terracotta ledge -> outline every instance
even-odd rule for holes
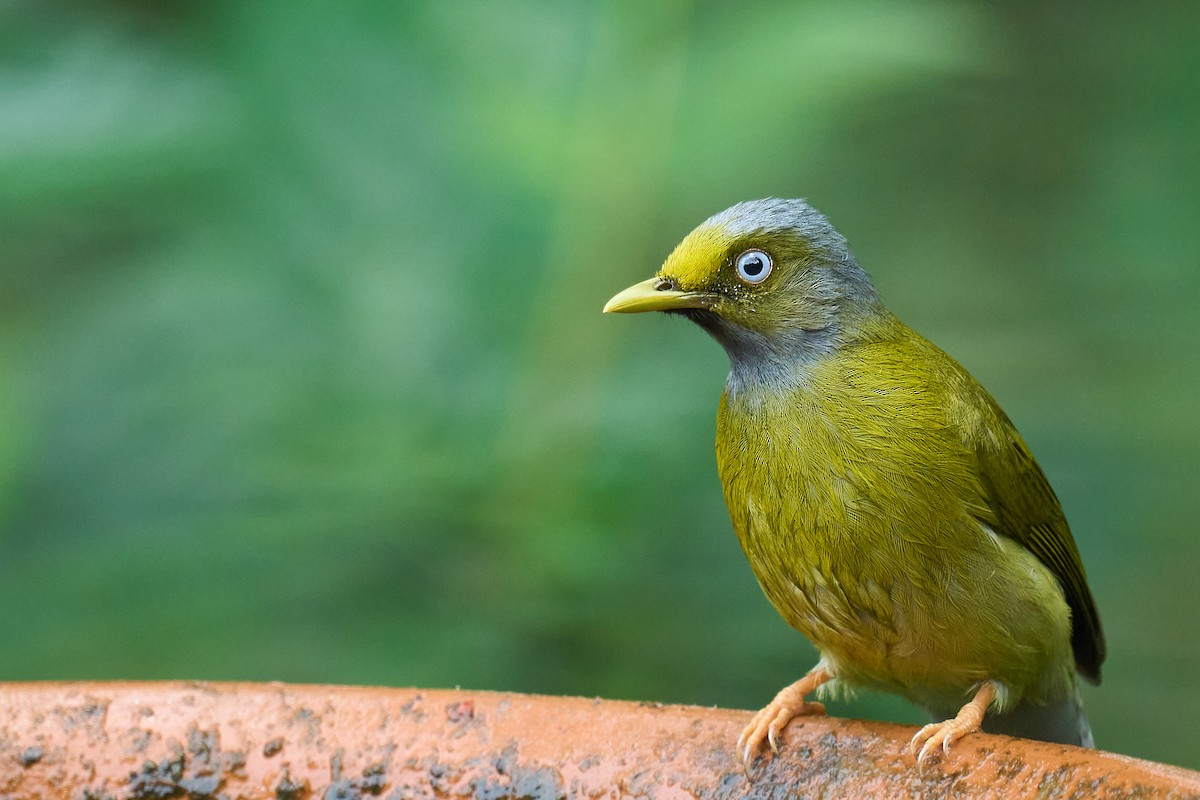
[[[789,728],[782,756],[760,767],[754,783],[749,782],[732,756],[732,745],[750,714],[731,710],[482,692],[233,683],[0,683],[0,795],[15,798],[110,800],[141,798],[230,798],[285,800],[379,798],[684,798],[791,797],[797,795],[853,797],[1092,797],[1200,796],[1200,773],[1108,753],[978,734],[958,744],[947,762],[918,773],[905,749],[913,729],[898,725],[825,718],[808,719]]]

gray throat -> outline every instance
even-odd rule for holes
[[[726,383],[726,393],[732,397],[746,390],[761,389],[785,390],[806,386],[813,367],[835,352],[839,343],[837,324],[814,330],[797,329],[770,337],[738,326],[710,311],[702,310],[688,310],[685,314],[713,337],[723,348],[730,360],[731,370]]]

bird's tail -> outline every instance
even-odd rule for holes
[[[1095,746],[1091,729],[1083,708],[1077,687],[1066,699],[1053,703],[1041,705],[1024,702],[1003,713],[992,712],[986,715],[982,727],[985,732],[1004,734],[1044,741],[1076,745],[1091,748]]]

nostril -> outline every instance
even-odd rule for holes
[[[655,291],[677,290],[677,285],[673,279],[666,277],[660,277],[655,286]]]

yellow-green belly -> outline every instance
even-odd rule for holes
[[[938,404],[901,396],[899,409],[882,404],[848,421],[837,394],[797,390],[789,394],[746,390],[723,399],[718,420],[718,464],[732,521],[750,564],[768,598],[786,620],[815,644],[842,684],[895,691],[924,706],[953,708],[983,679],[999,680],[1007,690],[1006,705],[1025,698],[1046,702],[1064,696],[1073,684],[1069,610],[1054,575],[1019,543],[990,531],[977,514],[981,493],[969,454],[952,445]]]

